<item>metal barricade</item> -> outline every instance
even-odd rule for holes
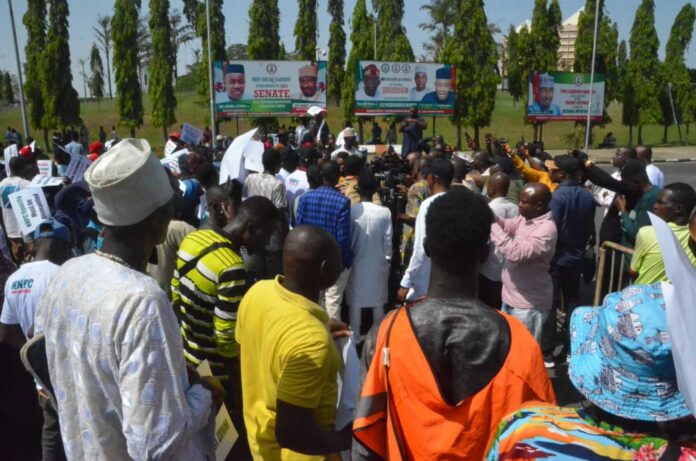
[[[610,261],[609,271],[607,293],[622,290],[624,282],[627,275],[625,271],[626,265],[626,258],[634,253],[634,249],[612,242],[607,241],[602,243],[599,249],[599,258],[596,276],[596,283],[594,301],[595,306],[601,305],[602,299],[602,293],[604,288],[605,276],[607,261]],[[617,259],[620,264],[617,266]],[[609,257],[606,253],[610,253]],[[619,253],[620,257],[616,254]]]

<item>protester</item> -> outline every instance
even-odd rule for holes
[[[652,163],[652,150],[649,146],[639,145],[635,149],[638,159],[643,161],[646,165],[646,172],[651,183],[655,186],[662,188],[664,187],[664,175],[662,171]]]
[[[293,212],[292,214],[293,220],[290,220],[294,223],[295,212],[294,212],[296,200],[309,189],[309,184],[307,180],[307,169],[312,165],[316,163],[320,156],[319,152],[313,148],[301,148],[298,153],[298,165],[296,170],[288,175],[284,182],[286,189],[288,205],[292,208]]]
[[[105,225],[103,246],[99,252],[69,260],[55,274],[37,308],[36,329],[45,333],[48,367],[57,402],[64,448],[68,459],[139,459],[160,458],[197,459],[212,455],[212,427],[207,424],[215,411],[209,389],[218,389],[210,379],[198,378],[196,373],[186,368],[177,321],[166,295],[144,271],[147,260],[157,244],[164,240],[168,223],[172,215],[172,188],[160,164],[144,140],[124,139],[90,166],[85,175],[93,195],[99,219]],[[221,400],[221,392],[214,391],[216,402]]]
[[[297,169],[299,158],[298,154],[296,150],[289,146],[285,147],[281,153],[281,157],[282,161],[281,163],[282,167],[276,176],[277,179],[284,183],[286,178]]]
[[[321,228],[333,235],[339,245],[341,252],[343,270],[334,284],[325,290],[325,306],[330,318],[338,320],[340,316],[340,307],[344,291],[349,277],[353,259],[350,237],[350,200],[335,189],[339,179],[339,165],[332,161],[321,163],[322,184],[318,189],[307,192],[301,196],[298,204],[296,216],[296,225],[310,224]]]
[[[27,260],[31,256],[32,246],[30,236],[23,237],[19,223],[12,208],[9,197],[12,194],[30,186],[30,181],[34,176],[37,168],[36,163],[27,157],[21,156],[12,158],[9,162],[10,176],[0,181],[0,196],[2,199],[2,215],[4,228],[14,262],[18,265]]]
[[[659,193],[652,212],[664,220],[672,230],[684,249],[692,264],[696,269],[696,255],[689,250],[689,219],[691,211],[696,207],[696,193],[690,185],[683,183],[673,183],[666,186]],[[634,284],[647,285],[667,280],[664,261],[655,230],[653,226],[649,225],[641,228],[638,232],[636,239],[636,243],[630,265],[630,270],[635,279]]]
[[[612,166],[617,169],[611,173],[611,177],[618,181],[621,181],[621,171],[625,165],[627,160],[632,158],[636,158],[636,152],[634,148],[630,147],[622,147],[617,149],[613,158],[612,159]],[[615,192],[599,186],[593,185],[593,195],[597,204],[605,209],[604,214],[607,215],[613,204],[615,196]]]
[[[92,143],[89,146],[88,153],[89,151],[88,159],[92,162],[94,162],[99,156],[103,154],[104,150],[104,145],[101,141],[96,141]]]
[[[556,400],[538,346],[532,337],[518,321],[487,306],[477,299],[476,278],[480,262],[486,254],[493,216],[485,201],[469,191],[459,188],[438,196],[433,201],[426,217],[427,232],[425,245],[432,260],[429,289],[425,299],[401,308],[387,316],[380,326],[374,351],[364,355],[363,360],[371,360],[362,390],[352,434],[359,445],[353,447],[353,459],[481,459],[502,415],[516,410],[527,401],[539,400],[551,403]]]
[[[531,158],[525,145],[521,145],[518,150],[518,153],[514,153],[508,145],[504,145],[504,149],[508,156],[509,155],[515,168],[528,182],[538,182],[548,186],[552,193],[558,187],[558,183],[554,183],[547,172],[539,169],[533,168],[525,164],[524,160],[520,158],[519,154],[523,155],[528,160],[531,162]]]
[[[403,138],[401,152],[401,157],[404,158],[412,152],[421,152],[422,150],[420,143],[423,137],[423,131],[427,128],[427,124],[423,118],[419,116],[419,114],[417,106],[411,106],[409,117],[404,120],[401,125],[399,131],[403,133]]]
[[[360,174],[357,185],[361,201],[351,207],[351,246],[353,253],[353,266],[346,290],[346,297],[350,310],[350,328],[356,336],[356,342],[360,343],[363,332],[367,328],[361,328],[362,313],[366,310],[371,310],[373,324],[379,324],[384,316],[384,307],[388,298],[388,283],[389,267],[392,255],[392,217],[389,209],[373,202],[372,198],[379,187],[374,175],[367,170],[363,170]]]
[[[481,265],[478,279],[479,283],[479,298],[488,305],[496,309],[500,309],[502,305],[502,272],[505,260],[500,250],[496,248],[494,244],[489,245],[489,253],[485,260]],[[512,202],[506,198],[510,184],[510,178],[506,173],[499,172],[492,175],[487,185],[487,194],[490,199],[489,206],[496,216],[502,219],[509,219],[516,218],[519,214],[519,209],[517,204]]]
[[[80,143],[80,137],[79,133],[75,131],[71,131],[70,136],[70,142],[64,146],[65,150],[72,155],[85,155],[86,148]]]
[[[343,152],[347,153],[349,155],[362,156],[362,154],[358,151],[357,146],[357,135],[354,129],[349,127],[342,130],[343,141],[342,145],[341,145],[331,153],[331,160],[335,161],[338,155]]]
[[[529,404],[503,419],[488,453],[488,461],[510,459],[513,453],[524,453],[524,459],[634,459],[685,460],[695,457],[696,423],[678,389],[665,312],[666,308],[662,290],[658,285],[634,285],[606,297],[602,306],[577,308],[571,317],[571,350],[569,373],[571,382],[590,404],[578,409],[536,404]]]
[[[0,318],[0,343],[5,343],[18,351],[34,333],[34,320],[39,301],[44,294],[51,280],[61,265],[71,257],[71,238],[69,230],[55,220],[48,220],[41,223],[34,232],[35,254],[33,261],[24,264],[7,279],[3,306]],[[57,412],[44,390],[37,387],[39,404],[43,412],[42,444],[42,459],[47,460],[65,460],[65,455],[59,425]]]
[[[430,259],[424,248],[424,243],[426,236],[426,217],[430,204],[437,198],[449,190],[454,174],[453,165],[446,159],[435,159],[430,167],[426,178],[429,189],[433,193],[421,203],[416,219],[415,226],[414,249],[408,266],[403,275],[397,295],[397,299],[402,302],[407,300],[412,301],[420,299],[427,293],[430,276]]]

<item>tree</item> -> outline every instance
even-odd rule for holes
[[[42,55],[46,45],[46,0],[28,0],[27,5],[27,11],[23,17],[23,22],[27,32],[27,41],[25,47],[25,54],[26,58],[24,90],[29,109],[28,114],[30,124],[36,128],[43,128],[42,121],[44,114],[44,104],[42,92],[42,80],[41,65]],[[47,139],[47,132],[44,130],[44,138]]]
[[[7,72],[2,75],[2,86],[0,94],[2,95],[2,100],[9,104],[15,104],[15,99],[14,92],[12,84],[12,78],[9,72]]]
[[[110,56],[112,44],[111,29],[111,17],[106,15],[97,18],[98,28],[93,26],[93,29],[101,46],[104,51],[106,60],[107,78],[109,94],[109,98],[113,100],[113,96],[111,80],[111,60]]]
[[[144,84],[142,71],[143,65],[147,65],[150,61],[152,53],[152,47],[150,31],[147,17],[141,17],[138,21],[137,43],[138,55],[138,77],[141,87],[141,91],[144,91]]]
[[[373,5],[377,10],[377,59],[384,61],[414,61],[415,57],[405,29],[402,24],[404,12],[404,0],[373,0]]]
[[[691,4],[687,3],[682,8],[677,15],[671,29],[665,52],[665,59],[662,65],[662,76],[659,89],[659,96],[664,130],[663,135],[663,142],[667,143],[667,132],[668,126],[684,120],[686,114],[684,110],[689,98],[693,97],[693,92],[688,71],[686,67],[684,54],[692,39],[694,24],[696,20],[696,10]],[[677,120],[674,120],[670,98],[670,90]]]
[[[117,93],[117,106],[120,118],[120,124],[127,126],[130,130],[131,137],[135,137],[135,129],[143,125],[143,110],[142,93],[138,78],[138,27],[139,23],[138,6],[132,0],[116,0],[114,7],[114,15],[112,20],[113,60]]]
[[[149,26],[152,38],[152,53],[149,68],[150,74],[148,85],[148,92],[152,106],[152,124],[163,129],[163,139],[167,139],[167,128],[176,122],[175,111],[177,103],[172,82],[172,70],[171,61],[173,57],[173,47],[169,17],[169,0],[150,0],[149,5],[150,13]]]
[[[93,96],[99,100],[104,97],[104,73],[103,64],[98,46],[94,43],[91,50],[89,63],[90,65],[91,76],[89,85]]]
[[[447,41],[443,55],[445,61],[454,65],[458,70],[456,82],[457,91],[454,120],[457,126],[458,145],[461,145],[461,125],[473,127],[477,145],[479,141],[480,128],[489,125],[495,105],[495,96],[500,78],[497,72],[497,63],[498,59],[497,46],[490,31],[482,0],[458,0],[458,13],[455,23],[453,36]]]
[[[344,4],[343,0],[328,0],[328,12],[332,17],[329,30],[329,59],[327,73],[328,82],[327,91],[327,96],[334,97],[337,105],[340,105],[341,91],[344,80],[346,55],[346,35],[344,29]]]
[[[46,44],[41,63],[41,71],[42,93],[45,110],[41,125],[45,130],[80,123],[80,108],[77,91],[72,87],[72,78],[69,39],[68,21],[69,11],[67,0],[49,0],[49,11]]]
[[[519,36],[514,26],[510,26],[507,37],[507,54],[506,58],[507,78],[508,78],[507,85],[514,102],[519,101],[522,96],[527,83],[525,77],[529,69],[522,67],[522,58],[519,47]]]
[[[342,90],[342,102],[344,118],[349,121],[354,119],[353,111],[355,102],[356,78],[356,68],[360,60],[368,60],[372,58],[373,54],[372,38],[373,24],[373,19],[367,13],[366,0],[356,0],[355,6],[351,23],[351,34],[350,36],[352,47],[348,58],[348,62]]]
[[[638,124],[637,114],[635,110],[635,99],[633,91],[633,87],[628,79],[628,62],[629,62],[626,41],[621,41],[618,49],[617,60],[617,64],[618,86],[617,90],[618,98],[622,104],[622,124],[629,127],[629,145],[633,145],[633,127]]]
[[[557,66],[558,60],[558,50],[560,46],[560,33],[562,25],[562,15],[558,0],[551,0],[547,12],[547,23],[549,27],[547,41],[548,39],[548,46],[550,50],[555,50],[553,60],[554,70]]]
[[[202,49],[202,55],[201,64],[196,67],[196,85],[200,103],[209,99],[209,78],[207,24],[205,1],[195,0],[184,0],[184,14],[191,25],[195,28],[197,36],[201,39]],[[221,61],[225,59],[225,18],[222,12],[223,6],[223,0],[209,0],[210,13],[211,51],[213,61]]]
[[[556,50],[551,50],[548,41],[550,26],[548,22],[547,0],[535,0],[532,17],[530,36],[533,48],[533,52],[530,58],[531,70],[543,72],[550,70],[555,70],[556,64]]]
[[[638,143],[642,143],[642,125],[659,122],[660,112],[658,101],[658,88],[660,64],[658,58],[659,41],[655,28],[654,12],[655,8],[654,0],[643,0],[636,12],[635,18],[630,35],[630,56],[628,68],[628,81],[633,90],[635,97],[635,108],[638,118]]]
[[[178,52],[180,47],[191,40],[195,37],[195,30],[189,23],[183,23],[183,18],[181,14],[178,10],[174,10],[170,16],[172,51],[172,60],[173,74],[176,87],[178,91]]]
[[[295,51],[300,59],[314,61],[316,53],[317,43],[316,37],[317,25],[317,0],[298,0],[299,9],[298,14],[294,29],[295,43]]]
[[[427,12],[430,17],[430,21],[418,25],[421,29],[431,33],[429,40],[423,43],[423,48],[427,54],[424,60],[431,60],[435,62],[440,62],[443,48],[446,41],[451,36],[454,20],[456,16],[456,3],[448,0],[430,0],[429,4],[421,5],[420,10]]]
[[[249,29],[247,47],[247,53],[250,59],[285,59],[285,52],[281,48],[281,44],[279,34],[279,27],[280,15],[277,0],[253,0],[249,9]]]
[[[227,46],[226,54],[227,60],[235,61],[240,60],[244,60],[248,59],[247,48],[246,44],[240,43],[235,43]]]

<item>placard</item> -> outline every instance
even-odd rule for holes
[[[13,157],[17,157],[19,155],[18,152],[17,145],[13,144],[4,149],[4,159],[6,172],[8,177],[11,176],[10,169],[10,161]]]
[[[187,123],[183,123],[181,131],[180,140],[190,145],[197,145],[201,142],[203,135],[203,130]]]
[[[169,169],[169,170],[173,175],[178,176],[181,174],[181,170],[178,161],[178,159],[169,157],[165,158],[160,160],[160,161],[162,165]]]
[[[50,160],[37,160],[37,165],[39,170],[39,174],[40,176],[49,177],[53,176],[52,172],[53,162]]]
[[[243,184],[246,176],[246,171],[244,167],[244,152],[247,146],[252,140],[258,129],[259,128],[255,128],[236,137],[227,149],[221,161],[219,180],[219,184],[224,184],[229,179],[234,179]]]
[[[217,414],[215,420],[215,451],[216,461],[224,461],[238,438],[239,434],[232,421],[226,406],[223,404]],[[197,371],[200,377],[208,377],[212,376],[212,371],[208,360],[206,359],[197,366]]]
[[[85,157],[81,155],[71,155],[71,160],[67,167],[65,176],[71,179],[72,183],[77,182],[83,179],[84,173],[90,165],[90,161]]]
[[[165,145],[164,149],[164,153],[165,157],[170,155],[170,154],[176,150],[177,146],[175,142],[170,139],[169,138],[167,142]]]
[[[37,187],[29,187],[9,195],[10,203],[23,235],[30,235],[40,223],[51,217],[51,213],[42,189]]]
[[[63,178],[59,177],[43,176],[39,174],[34,177],[31,181],[31,186],[42,187],[50,187],[59,186],[63,184]]]
[[[590,74],[551,71],[542,73],[538,71],[531,73],[528,84],[528,102],[527,113],[529,121],[533,122],[548,121],[586,121],[591,95],[591,121],[601,121],[603,117],[605,82],[604,74],[595,74],[592,87],[590,87]]]

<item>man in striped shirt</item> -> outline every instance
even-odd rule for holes
[[[183,240],[179,249],[176,267],[172,281],[172,298],[181,326],[185,357],[190,364],[196,366],[206,359],[209,361],[213,375],[221,380],[227,392],[226,403],[236,428],[240,431],[240,438],[232,451],[243,450],[236,459],[244,459],[248,449],[242,421],[238,347],[234,337],[239,304],[248,287],[247,275],[239,248],[244,246],[249,254],[261,251],[268,242],[280,219],[278,210],[270,200],[256,195],[241,204],[233,220],[223,228],[215,228],[193,232]]]

